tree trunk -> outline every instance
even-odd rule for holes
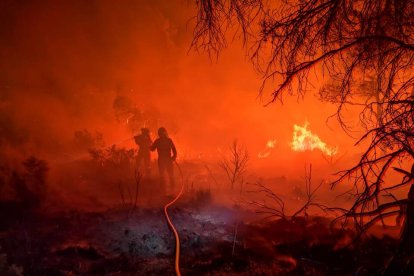
[[[405,221],[400,239],[400,244],[398,249],[385,271],[385,275],[414,275],[414,184],[412,184],[409,191],[408,196],[408,203],[406,211],[406,216]]]

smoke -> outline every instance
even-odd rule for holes
[[[332,124],[330,129],[326,127],[325,120],[336,109],[328,104],[321,104],[312,94],[299,104],[296,98],[286,99],[285,105],[275,104],[267,108],[256,98],[261,81],[246,58],[241,45],[236,42],[222,53],[218,60],[212,60],[206,55],[189,50],[192,34],[194,7],[188,1],[112,1],[106,0],[76,1],[22,1],[4,0],[0,5],[0,130],[0,149],[3,154],[20,158],[33,155],[55,160],[64,160],[72,155],[77,142],[76,134],[86,130],[91,134],[98,133],[108,146],[127,138],[144,126],[149,126],[154,136],[158,126],[165,126],[176,143],[181,155],[195,156],[200,154],[206,157],[217,158],[235,138],[245,144],[253,157],[263,149],[270,138],[279,141],[268,159],[250,161],[261,166],[266,162],[272,164],[283,161],[291,152],[289,146],[294,124],[301,124],[307,119],[312,125],[312,130],[328,143],[339,148],[339,154],[351,145],[347,136],[341,134],[337,125]],[[133,147],[133,142],[129,141],[122,146]]]

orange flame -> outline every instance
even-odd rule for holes
[[[126,119],[125,125],[128,125],[129,124],[129,120],[135,116],[134,114],[130,114]]]
[[[332,156],[338,152],[337,148],[330,147],[317,136],[319,135],[314,134],[309,130],[307,128],[309,124],[308,122],[305,122],[304,126],[294,125],[293,138],[291,143],[291,147],[293,151],[302,151],[318,149],[322,151],[325,155]]]
[[[258,153],[257,157],[260,158],[266,158],[271,155],[272,150],[275,146],[277,142],[277,140],[275,139],[273,140],[268,140],[266,144],[266,149]]]

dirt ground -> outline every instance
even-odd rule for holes
[[[256,215],[238,206],[228,207],[183,199],[171,208],[171,216],[179,232],[181,241],[181,270],[184,275],[370,275],[380,273],[384,266],[390,259],[398,244],[396,239],[386,235],[380,237],[369,236],[356,243],[351,243],[353,235],[350,231],[332,228],[329,219],[320,217],[297,218],[293,221],[281,220],[268,221],[259,219]],[[5,210],[14,206],[1,206],[3,219],[0,228],[0,269],[4,274],[15,275],[21,273],[25,275],[174,275],[174,237],[167,225],[162,208],[131,208],[129,205],[98,212],[69,211],[46,215],[38,213],[21,213],[19,219],[8,218]]]

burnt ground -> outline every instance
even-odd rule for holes
[[[329,219],[318,217],[299,218],[293,221],[282,220],[268,221],[259,220],[247,212],[235,207],[223,207],[206,204],[200,206],[191,202],[181,202],[171,208],[171,215],[181,237],[181,268],[183,275],[364,275],[379,274],[398,246],[397,240],[386,235],[381,237],[370,236],[357,243],[350,244],[352,232],[332,228]],[[0,271],[2,275],[13,275],[21,273],[25,275],[173,275],[174,237],[168,228],[161,208],[120,208],[97,212],[68,211],[45,216],[38,213],[22,212],[16,220],[17,206],[7,206],[3,204],[1,208],[3,221],[0,226]],[[12,212],[15,219],[9,217]]]

